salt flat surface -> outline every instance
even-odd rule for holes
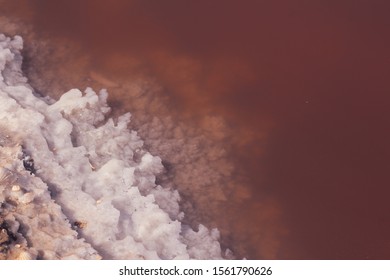
[[[106,102],[108,93],[103,89],[97,94],[89,87],[83,92],[73,89],[63,94],[58,101],[39,97],[29,85],[21,70],[22,57],[20,52],[23,46],[22,38],[17,36],[12,39],[0,34],[0,231],[0,259],[168,259],[221,259],[222,255],[219,242],[219,232],[215,229],[210,230],[201,225],[195,230],[182,223],[184,215],[179,207],[180,194],[173,189],[164,188],[156,184],[156,175],[163,171],[162,159],[153,155],[144,148],[142,139],[128,127],[131,117],[130,112],[116,119],[106,119],[106,115],[110,110]]]

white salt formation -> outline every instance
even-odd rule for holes
[[[22,57],[20,53],[23,43],[21,38],[17,36],[12,39],[0,34],[0,245],[0,259],[189,259],[222,259],[218,230],[209,230],[201,225],[196,231],[181,223],[184,214],[180,212],[178,202],[180,198],[177,191],[163,188],[155,183],[156,175],[164,170],[160,158],[152,155],[143,148],[143,142],[135,132],[128,129],[130,114],[123,115],[116,120],[104,118],[110,110],[106,104],[107,92],[103,90],[97,94],[90,88],[83,93],[75,88],[63,95],[57,102],[35,95],[21,71]]]

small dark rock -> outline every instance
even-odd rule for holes
[[[30,171],[30,174],[36,173],[36,171],[34,165],[34,161],[30,156],[26,155],[23,158],[23,164],[24,168],[28,171]]]
[[[8,226],[6,222],[3,222],[0,226],[0,245],[2,246],[7,245],[16,240],[17,239],[15,235],[8,229]]]

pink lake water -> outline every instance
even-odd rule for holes
[[[205,160],[204,164],[217,171],[219,178],[195,190],[187,179],[175,179],[190,187],[181,190],[191,203],[189,221],[221,229],[222,246],[231,248],[238,258],[261,259],[390,259],[390,191],[389,187],[390,151],[389,75],[390,71],[389,3],[385,1],[339,1],[335,4],[328,1],[191,1],[67,1],[34,0],[30,1],[9,1],[2,5],[1,15],[17,19],[31,30],[21,28],[20,32],[34,32],[34,38],[25,40],[27,49],[39,38],[49,41],[52,53],[68,45],[59,66],[50,60],[50,51],[41,51],[45,61],[26,60],[26,64],[37,69],[38,73],[57,76],[61,82],[35,83],[38,89],[53,88],[64,91],[71,87],[92,85],[109,87],[110,103],[118,112],[131,111],[139,128],[153,114],[162,119],[168,116],[174,126],[179,123],[185,128],[184,138],[199,138],[200,146],[212,145],[214,149],[200,148],[199,158],[193,155],[198,165],[219,147],[224,149],[225,155],[216,161]],[[143,80],[147,78],[154,81],[160,88],[150,94],[156,101],[142,107],[134,96],[128,95],[116,86],[132,79]],[[215,176],[202,170],[199,174],[185,168],[175,167],[173,177],[184,177]],[[192,196],[191,190],[207,195]],[[218,125],[214,118],[223,120],[223,125]],[[227,192],[219,185],[230,185]],[[219,201],[219,189],[225,194]],[[185,141],[183,145],[192,145],[191,141]],[[80,79],[84,75],[93,79]]]

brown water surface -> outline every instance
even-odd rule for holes
[[[170,115],[174,126],[182,121],[185,127],[200,127],[199,146],[210,143],[227,151],[218,163],[205,162],[217,170],[220,178],[199,190],[182,188],[185,196],[191,197],[191,191],[207,192],[206,187],[213,185],[213,191],[204,198],[191,198],[198,221],[221,229],[224,246],[231,247],[238,257],[293,259],[390,259],[390,191],[389,187],[390,149],[389,77],[390,71],[389,3],[385,1],[289,1],[181,1],[177,0],[159,1],[69,1],[34,0],[7,2],[2,13],[28,23],[38,38],[44,38],[60,48],[68,44],[73,51],[63,62],[63,72],[57,70],[65,81],[77,80],[75,71],[85,72],[89,79],[77,81],[83,86],[98,81],[112,92],[110,101],[117,110],[133,110],[136,116],[147,119],[136,99],[115,88],[124,81],[152,79],[160,88],[153,93],[164,101],[145,107],[162,120]],[[216,199],[218,184],[232,185],[220,198]],[[177,179],[188,171],[180,167],[174,167]],[[218,149],[202,149],[209,153],[204,159],[211,159]],[[203,171],[192,176],[210,176]],[[220,199],[214,207],[207,204]],[[72,56],[89,58],[72,60]]]

